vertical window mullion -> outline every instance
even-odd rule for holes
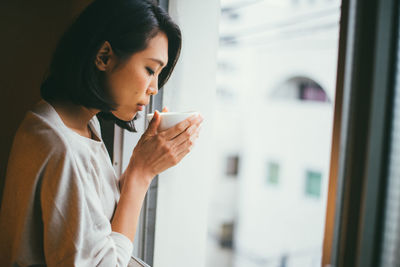
[[[142,210],[142,214],[140,220],[140,229],[141,233],[139,243],[139,253],[141,258],[148,264],[152,267],[154,260],[155,234],[156,218],[157,202],[158,180],[158,174],[153,180],[146,195],[143,206]],[[149,107],[146,109],[146,113],[152,113],[156,110],[162,110],[163,94],[163,90],[159,90],[158,94],[154,96],[151,96],[150,103]],[[164,10],[168,12],[168,6],[169,0],[159,0],[158,3]]]
[[[332,244],[332,256],[329,262],[332,266],[355,267],[377,267],[381,232],[383,201],[385,194],[389,123],[391,118],[389,106],[391,102],[390,97],[393,86],[393,69],[395,26],[395,0],[381,1],[344,0],[344,4],[348,9],[348,18],[345,62],[342,71],[339,65],[339,74],[344,74],[343,87],[343,99],[339,161],[338,184],[337,191],[335,228]]]
[[[379,1],[377,11],[377,26],[374,64],[373,79],[373,87],[371,109],[371,123],[368,148],[369,151],[367,160],[366,181],[364,192],[362,215],[360,225],[360,252],[357,266],[368,267],[373,267],[378,266],[378,258],[380,250],[383,206],[384,201],[387,177],[387,161],[389,150],[390,127],[392,115],[392,98],[394,86],[395,54],[395,45],[396,30],[394,26],[396,18],[395,15],[395,9],[396,1]]]

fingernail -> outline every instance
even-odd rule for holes
[[[203,119],[200,117],[199,116],[196,120],[197,123],[199,124],[203,122]]]
[[[197,120],[198,116],[196,115],[192,115],[190,118],[190,122],[195,122],[193,121]]]
[[[193,125],[189,127],[188,130],[189,134],[192,134],[194,131],[196,127]]]

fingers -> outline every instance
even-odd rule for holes
[[[201,128],[201,124],[198,128],[197,126],[196,128],[189,138],[186,139],[178,145],[180,151],[181,150],[189,149],[189,151],[192,149],[195,144],[196,140],[198,139]]]
[[[203,117],[200,115],[194,115],[190,117],[179,123],[173,127],[172,127],[164,132],[165,136],[167,140],[170,140],[175,138],[185,131],[191,126],[196,124],[199,125],[203,121]]]
[[[173,158],[173,165],[175,165],[179,163],[182,159],[185,156],[191,151],[194,146],[196,140],[198,139],[200,130],[201,130],[201,124],[193,124],[193,125],[189,127],[182,133],[177,137],[167,142],[168,144],[166,145],[170,148],[168,150],[170,154],[169,158]]]
[[[169,112],[169,109],[166,107],[165,106],[162,110],[162,112]]]
[[[201,124],[194,124],[189,127],[183,132],[173,139],[173,140],[177,147],[178,146],[185,142],[193,136],[198,134],[201,127]]]
[[[198,139],[200,130],[201,130],[201,126],[199,127],[197,127],[190,137],[183,140],[183,142],[175,147],[173,150],[174,150],[174,154],[178,156],[174,157],[177,159],[177,163],[178,162],[193,149],[194,146],[197,139]],[[177,140],[179,139],[174,139],[174,141]]]
[[[184,157],[192,150],[195,144],[195,140],[197,139],[199,135],[198,132],[196,134],[186,141],[180,145],[176,152],[178,155],[176,156],[177,162],[180,162],[182,159]]]
[[[157,129],[159,125],[161,120],[160,119],[160,115],[158,111],[156,110],[154,113],[154,115],[145,133],[144,134],[148,136],[153,136],[157,134]]]

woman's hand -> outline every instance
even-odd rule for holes
[[[135,148],[126,171],[124,174],[125,178],[131,177],[130,173],[135,173],[138,175],[131,175],[136,179],[144,179],[143,182],[150,184],[152,178],[161,172],[179,163],[184,156],[188,154],[193,146],[195,141],[198,137],[200,128],[203,118],[199,115],[192,116],[169,129],[159,132],[157,130],[161,120],[161,117],[158,111],[156,111],[145,133],[143,134]],[[167,111],[165,108],[163,111]]]

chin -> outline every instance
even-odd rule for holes
[[[137,112],[126,114],[119,114],[112,112],[115,117],[123,121],[131,121],[137,118],[138,115]]]

